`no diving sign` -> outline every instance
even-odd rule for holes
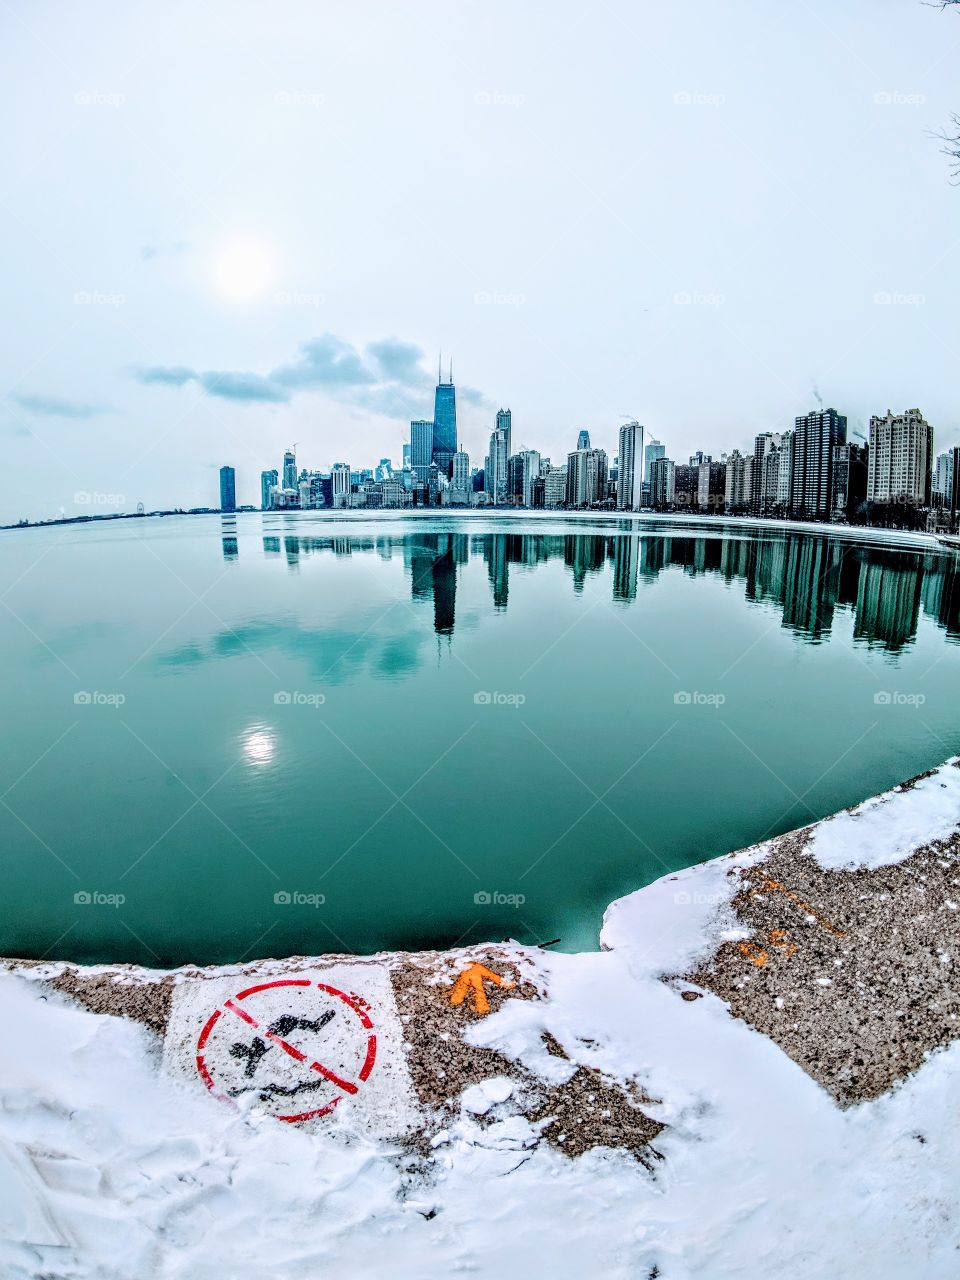
[[[209,1089],[224,1099],[233,1100],[252,1093],[268,1113],[285,1122],[297,1123],[330,1113],[345,1096],[355,1096],[374,1070],[378,1039],[363,999],[325,983],[305,978],[286,978],[258,983],[238,991],[211,1014],[198,1037],[196,1063],[199,1075]]]
[[[165,1068],[226,1102],[273,1116],[279,1121],[309,1128],[341,1124],[387,1136],[400,1136],[416,1122],[417,1116],[389,974],[384,965],[340,964],[288,973],[269,971],[186,979],[176,985],[164,1050]]]

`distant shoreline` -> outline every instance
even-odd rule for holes
[[[917,531],[764,517],[654,512],[632,512],[494,507],[474,508],[446,507],[421,507],[417,508],[334,509],[275,511],[248,509],[226,513],[216,509],[155,511],[67,517],[54,520],[1,525],[0,532],[19,531],[108,523],[117,521],[196,517],[238,518],[250,516],[305,519],[311,522],[399,523],[406,521],[455,520],[480,524],[492,520],[537,523],[555,521],[661,524],[673,529],[684,526],[700,531],[743,528],[778,531],[795,531],[833,536],[845,540],[902,544],[939,551],[946,551],[935,535]]]

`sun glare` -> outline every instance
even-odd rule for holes
[[[214,277],[217,288],[222,295],[234,301],[250,301],[262,295],[274,279],[274,260],[269,245],[251,238],[235,238],[222,246],[217,253],[214,263]]]

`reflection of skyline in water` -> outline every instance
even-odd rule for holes
[[[960,638],[960,589],[955,559],[943,555],[852,543],[813,533],[784,531],[772,536],[725,537],[648,533],[572,533],[556,534],[447,532],[323,537],[292,535],[263,536],[263,555],[283,559],[291,570],[311,555],[375,554],[386,560],[401,555],[414,601],[433,602],[435,633],[451,637],[455,627],[458,571],[474,557],[484,561],[494,607],[507,608],[512,568],[530,569],[559,558],[571,573],[574,592],[583,593],[588,580],[612,568],[612,599],[625,604],[635,600],[639,584],[654,583],[663,571],[678,571],[691,576],[711,575],[730,583],[743,581],[746,600],[778,606],[782,625],[811,644],[829,637],[837,608],[853,611],[855,640],[896,653],[915,639],[922,610],[953,639]],[[223,553],[228,561],[239,558],[234,530],[224,530]]]

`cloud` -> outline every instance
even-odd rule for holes
[[[181,386],[188,382],[199,380],[199,375],[195,370],[181,366],[154,366],[134,370],[134,376],[140,382],[147,385],[154,384],[176,386]]]
[[[187,251],[189,247],[188,242],[180,240],[169,244],[147,243],[143,244],[140,249],[140,253],[142,261],[152,261],[161,256],[169,254],[178,255]]]
[[[136,370],[133,375],[143,384],[179,386],[196,381],[207,394],[237,401],[286,403],[294,393],[310,390],[323,390],[340,402],[391,417],[417,417],[429,412],[432,402],[432,378],[423,363],[426,354],[418,345],[392,337],[369,343],[363,352],[335,334],[327,333],[302,343],[295,358],[272,369],[267,375],[244,371],[208,372],[181,366],[155,366]],[[462,402],[486,408],[492,403],[484,394],[470,387],[458,389]]]
[[[253,373],[225,371],[227,372],[204,372],[197,375],[197,380],[208,394],[232,400],[263,402],[286,402],[290,394],[269,379]]]
[[[99,404],[76,401],[53,396],[28,394],[9,397],[18,405],[29,412],[40,416],[65,418],[77,420],[87,419],[111,411],[110,406]]]
[[[299,358],[294,363],[280,366],[271,372],[270,378],[283,385],[295,388],[314,387],[354,387],[374,384],[378,380],[375,372],[365,364],[359,352],[344,340],[328,333],[301,345]]]
[[[429,374],[420,366],[425,354],[416,344],[404,342],[394,337],[370,343],[366,349],[374,358],[387,381],[394,381],[410,387],[429,387]]]

